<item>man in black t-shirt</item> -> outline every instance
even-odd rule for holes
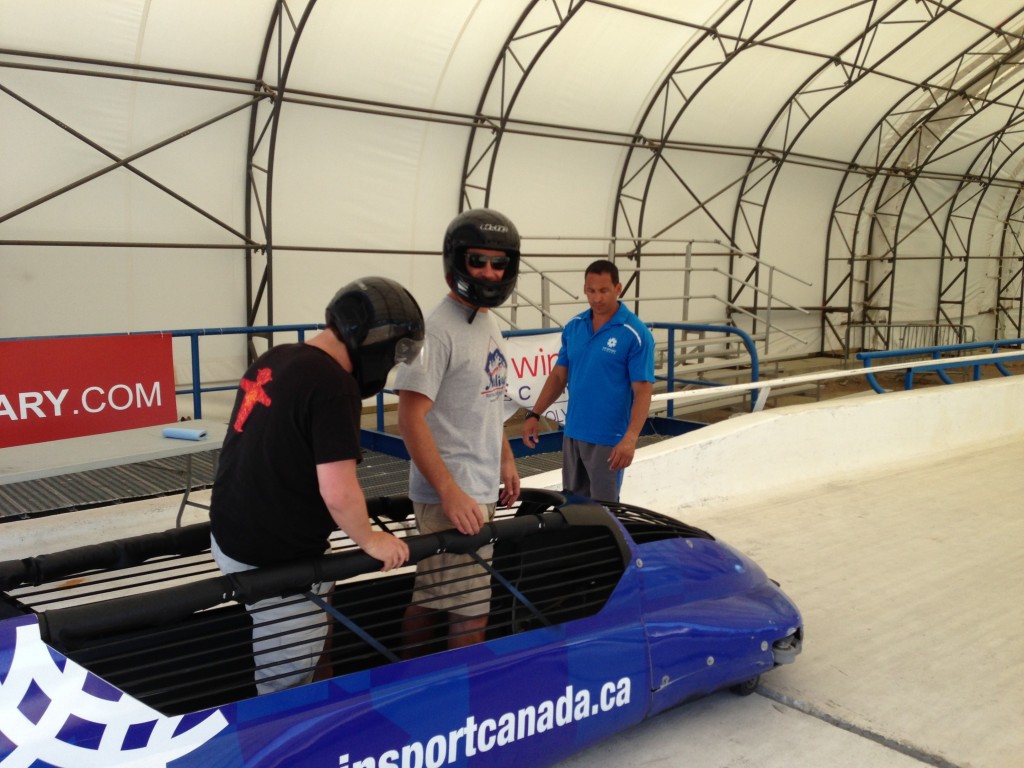
[[[407,562],[410,553],[404,541],[371,527],[355,468],[361,457],[359,435],[362,400],[378,393],[395,363],[414,359],[422,343],[424,323],[418,305],[406,289],[386,278],[365,278],[340,289],[326,309],[326,328],[306,342],[275,347],[260,357],[247,371],[240,384],[218,466],[211,499],[211,550],[221,571],[229,573],[323,555],[331,532],[340,527],[354,543],[389,570]],[[327,630],[326,615],[303,596],[263,600],[246,606],[252,616],[257,692],[263,694],[311,681]],[[317,584],[311,591],[323,595],[330,590],[330,584]]]

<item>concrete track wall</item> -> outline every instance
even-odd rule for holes
[[[879,395],[873,393],[743,415],[639,449],[623,483],[622,501],[671,513],[706,504],[740,500],[785,488],[795,491],[804,485],[819,484],[831,477],[848,479],[860,472],[875,472],[888,466],[922,461],[948,453],[1024,435],[1024,375]],[[559,471],[529,477],[530,486],[556,488],[562,485]]]

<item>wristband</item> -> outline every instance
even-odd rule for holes
[[[525,416],[524,420],[526,419],[535,418],[539,420],[542,418],[542,415],[536,412],[532,411],[528,411]]]

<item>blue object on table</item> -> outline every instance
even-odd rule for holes
[[[197,441],[203,439],[207,436],[206,430],[198,429],[176,428],[168,427],[163,430],[163,437]]]

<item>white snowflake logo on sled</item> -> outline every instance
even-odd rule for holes
[[[61,768],[100,768],[157,767],[195,751],[210,740],[228,724],[219,710],[179,733],[183,716],[167,717],[124,694],[71,660],[66,660],[62,671],[50,650],[40,639],[35,623],[17,627],[13,656],[8,656],[9,665],[0,683],[0,768],[27,768],[38,762]]]

